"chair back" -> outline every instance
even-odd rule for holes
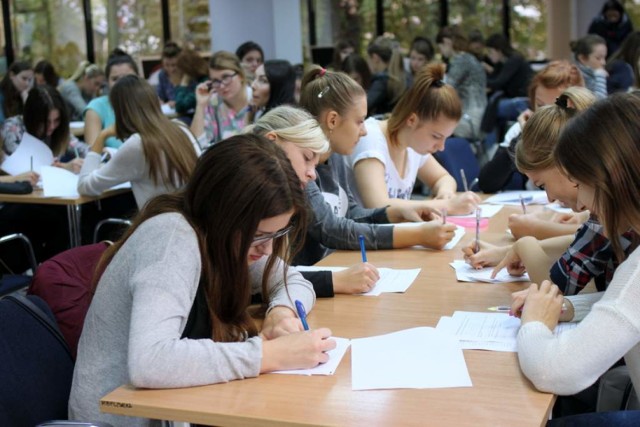
[[[457,185],[457,191],[464,191],[464,185],[462,176],[460,171],[464,170],[467,183],[470,187],[473,181],[478,177],[480,169],[477,159],[470,145],[469,141],[463,138],[452,137],[447,139],[445,143],[445,150],[435,153],[434,156],[438,162],[455,178]],[[468,189],[473,190],[473,188]]]
[[[35,296],[10,295],[0,300],[0,352],[2,359],[0,366],[0,426],[32,426],[51,419],[66,419],[69,394],[71,386],[74,362],[63,338],[56,325],[54,316],[43,300]]]

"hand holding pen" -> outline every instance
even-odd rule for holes
[[[480,232],[481,210],[481,208],[477,207],[475,213],[476,224],[475,235],[475,240],[474,253],[478,253],[480,250],[480,240],[479,236]]]

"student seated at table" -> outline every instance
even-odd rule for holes
[[[26,133],[45,143],[51,150],[56,159],[53,165],[61,167],[76,173],[80,170],[83,161],[81,157],[87,153],[87,145],[80,142],[70,134],[68,113],[64,102],[59,92],[54,88],[48,85],[42,85],[31,89],[25,103],[23,114],[8,118],[3,124],[0,130],[0,137],[4,141],[3,150],[5,155],[11,155],[18,147]]]
[[[207,62],[198,52],[184,47],[178,56],[177,61],[177,66],[182,76],[180,82],[175,88],[175,109],[185,123],[190,123],[196,107],[196,99],[195,90],[197,85],[208,79],[208,69]]]
[[[553,155],[560,168],[577,188],[577,207],[581,210],[588,210],[599,218],[610,241],[615,258],[620,264],[605,292],[592,293],[563,297],[558,287],[548,281],[531,285],[526,295],[520,294],[515,297],[511,306],[512,312],[521,313],[522,324],[517,337],[519,363],[524,374],[540,391],[563,395],[571,395],[587,388],[620,359],[624,358],[635,390],[640,390],[640,312],[637,307],[640,296],[640,250],[634,248],[626,257],[619,236],[629,230],[640,234],[640,170],[637,166],[640,162],[640,125],[637,119],[640,115],[640,99],[630,94],[614,94],[600,101],[568,123],[561,135]],[[552,332],[559,320],[580,322],[576,328],[555,336]],[[614,412],[609,414],[599,413],[600,425],[616,425],[615,420],[620,415]]]
[[[109,102],[115,112],[115,123],[100,132],[85,160],[78,183],[78,192],[83,195],[98,195],[112,186],[130,181],[138,209],[142,208],[148,200],[157,195],[172,192],[184,185],[191,174],[201,151],[194,137],[186,126],[170,120],[162,113],[159,101],[153,88],[143,79],[135,75],[122,76],[112,87],[109,96]],[[114,136],[125,141],[123,145],[106,164],[101,165],[106,138]]]
[[[296,75],[293,66],[286,60],[276,60],[267,60],[256,69],[254,81],[251,83],[252,93],[252,98],[250,102],[251,109],[249,122],[253,122],[262,115],[276,107],[287,104],[292,105],[296,104],[294,96]]]
[[[306,190],[314,215],[305,240],[305,247],[296,259],[296,265],[312,265],[327,255],[331,249],[360,250],[359,235],[364,236],[366,249],[381,249],[402,248],[417,245],[440,249],[454,237],[455,226],[451,224],[442,224],[442,220],[431,210],[422,206],[409,208],[405,207],[390,206],[373,209],[365,209],[357,203],[350,189],[350,170],[346,164],[344,157],[352,152],[360,137],[366,134],[364,123],[366,116],[366,94],[363,88],[346,74],[328,71],[318,66],[309,69],[303,78],[300,106],[310,112],[318,121],[330,144],[330,151],[320,156],[315,181],[308,184]],[[400,227],[380,225],[414,220],[419,223]]]
[[[599,98],[603,98],[608,95],[607,88],[607,80],[608,74],[605,69],[607,54],[607,47],[604,38],[594,34],[589,34],[579,39],[571,42],[570,47],[574,55],[575,63],[582,74],[585,81],[585,86],[595,94]]]
[[[462,114],[462,105],[455,89],[444,82],[444,65],[432,64],[425,67],[417,76],[413,85],[402,97],[394,109],[389,119],[380,121],[372,117],[365,121],[366,134],[361,136],[360,140],[348,160],[353,169],[358,192],[364,206],[368,208],[380,208],[388,205],[402,207],[423,207],[433,209],[446,209],[449,214],[469,214],[477,205],[481,199],[472,192],[456,195],[457,182],[438,162],[431,154],[444,149],[446,138],[452,135]],[[415,181],[418,176],[432,191],[435,200],[410,200]]]
[[[70,120],[75,121],[81,121],[83,118],[83,113],[88,103],[98,95],[104,83],[105,76],[104,71],[96,65],[86,61],[82,61],[72,76],[58,87],[59,90],[69,109]]]
[[[335,347],[330,330],[323,328],[304,332],[293,302],[299,299],[309,312],[316,301],[312,287],[296,270],[286,266],[305,231],[307,207],[300,181],[284,152],[264,138],[254,135],[239,135],[215,145],[202,156],[184,190],[152,199],[122,239],[106,251],[98,270],[98,280],[79,343],[69,406],[69,416],[74,419],[104,420],[115,425],[148,426],[152,420],[125,418],[100,413],[100,398],[120,385],[127,384],[144,388],[170,388],[198,386],[254,377],[273,370],[310,368],[328,360],[327,351]],[[249,312],[250,296],[261,293],[266,314],[260,330]]]
[[[307,111],[291,106],[280,106],[269,111],[254,124],[246,128],[244,132],[250,132],[264,136],[281,147],[287,155],[301,182],[303,187],[316,179],[316,169],[320,156],[328,152],[330,148],[329,144],[318,122]],[[313,284],[314,290],[318,297],[333,297],[335,293],[353,294],[367,292],[373,287],[379,278],[379,274],[376,268],[372,264],[364,262],[356,264],[344,270],[335,272],[328,271],[308,272],[302,272],[303,276]],[[260,79],[260,66],[256,75],[256,79]]]
[[[522,274],[525,269],[536,284],[550,279],[567,295],[577,294],[593,279],[599,292],[605,290],[618,264],[612,251],[612,246],[597,218],[592,215],[578,230],[575,236],[569,234],[540,241],[532,237],[523,237],[512,246],[496,247],[482,243],[480,252],[474,254],[471,246],[464,249],[466,259],[473,267],[497,266],[495,271],[507,267],[512,274]],[[578,212],[577,190],[574,183],[569,180],[556,165],[553,152],[562,131],[574,117],[591,106],[595,101],[595,97],[588,89],[573,87],[563,92],[556,104],[539,108],[525,124],[522,138],[516,146],[516,164],[521,172],[527,174],[531,181],[547,192],[549,200],[558,200]],[[633,239],[632,233],[626,233],[618,239],[624,250],[629,252]]]
[[[178,65],[178,59],[181,49],[177,43],[173,42],[167,42],[163,48],[161,56],[161,67],[157,74],[157,85],[155,85],[156,91],[159,98],[163,104],[167,104],[170,108],[175,108],[175,88],[180,82],[182,78],[182,73]],[[154,86],[151,82],[152,76],[150,76],[149,81]]]
[[[24,103],[28,90],[32,87],[34,75],[32,66],[29,62],[23,61],[17,61],[12,63],[7,72],[0,82],[0,125],[4,122],[6,118],[22,114],[24,107]]]
[[[115,120],[114,112],[107,94],[91,100],[84,111],[84,139],[87,144],[92,145],[95,141],[101,131],[114,124]],[[105,71],[109,91],[120,77],[131,74],[138,75],[137,66],[133,58],[120,49],[114,49],[107,60]],[[122,145],[123,141],[119,140],[114,136],[110,136],[105,143],[106,147],[117,149]]]

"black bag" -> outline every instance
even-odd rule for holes
[[[0,183],[0,194],[29,194],[33,192],[33,188],[29,181],[21,181],[20,182],[6,183]]]

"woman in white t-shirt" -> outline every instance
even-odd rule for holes
[[[444,149],[445,140],[453,133],[462,114],[461,102],[454,88],[444,83],[444,65],[433,64],[426,67],[417,77],[414,84],[401,98],[389,119],[380,121],[370,117],[365,123],[367,134],[361,138],[349,160],[354,172],[357,188],[364,206],[370,208],[389,206],[411,206],[422,205],[430,208],[445,209],[451,214],[469,214],[481,200],[472,192],[456,195],[456,181],[437,161],[431,154]],[[410,200],[416,177],[431,188],[434,200]]]

